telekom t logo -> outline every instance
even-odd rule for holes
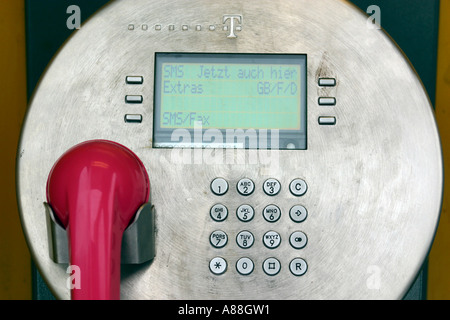
[[[228,20],[230,20],[230,32],[228,36],[226,37],[231,38],[235,38],[237,37],[235,33],[235,31],[240,31],[241,29],[241,27],[239,26],[235,26],[235,22],[236,20],[238,24],[242,24],[243,17],[239,14],[225,14],[223,17],[223,21],[224,25],[227,21]]]

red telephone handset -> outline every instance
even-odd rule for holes
[[[137,156],[127,148],[115,142],[103,140],[94,140],[82,143],[70,149],[56,162],[49,175],[47,183],[47,200],[59,221],[65,228],[68,233],[70,264],[79,268],[79,289],[71,289],[71,298],[75,300],[99,300],[120,299],[120,266],[122,234],[132,221],[139,207],[149,201],[150,187],[148,175],[143,164]]]

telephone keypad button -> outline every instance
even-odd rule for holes
[[[237,185],[237,190],[241,195],[246,196],[252,194],[255,188],[255,185],[253,181],[247,178],[244,178],[239,181]]]
[[[308,267],[306,262],[304,259],[300,258],[294,258],[290,263],[289,267],[292,274],[296,276],[300,276],[304,275],[307,271]]]
[[[278,247],[279,246],[281,242],[281,238],[280,234],[274,231],[269,231],[265,233],[263,237],[263,242],[266,247],[270,249],[274,249]]]
[[[242,258],[241,258],[237,261],[236,266],[237,271],[242,275],[248,275],[252,273],[254,269],[254,265],[253,261],[250,258],[244,257]]]
[[[217,231],[212,232],[210,236],[210,242],[213,247],[218,248],[222,248],[226,245],[228,241],[228,237],[226,233],[220,230],[215,230]]]
[[[210,215],[213,220],[219,222],[223,221],[227,218],[228,214],[228,210],[227,207],[221,204],[215,204],[210,210]]]
[[[271,178],[266,180],[263,185],[263,189],[266,194],[270,196],[274,196],[278,194],[279,193],[281,189],[281,185],[279,181],[275,179]]]
[[[252,233],[248,231],[242,231],[237,235],[236,240],[236,241],[239,246],[240,247],[244,249],[250,248],[253,245],[254,241],[254,237]]]
[[[210,261],[209,266],[211,272],[216,275],[220,275],[224,273],[226,273],[225,272],[227,268],[227,263],[225,259],[221,257],[215,257]]]
[[[263,215],[265,220],[272,223],[277,221],[280,219],[281,215],[281,210],[275,205],[272,204],[267,206],[263,209]]]
[[[228,190],[228,183],[225,179],[221,178],[217,178],[213,180],[211,184],[211,191],[216,195],[224,195]]]
[[[267,259],[263,262],[263,269],[266,274],[270,276],[274,276],[279,273],[281,269],[281,265],[280,261],[275,258],[272,257]]]
[[[247,222],[252,220],[254,216],[254,208],[249,205],[244,204],[244,205],[239,206],[236,211],[236,214],[239,220],[243,222]]]

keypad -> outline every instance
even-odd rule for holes
[[[290,181],[282,183],[277,178],[271,178],[260,182],[244,177],[234,182],[218,177],[211,181],[210,188],[213,195],[217,197],[218,203],[212,205],[210,209],[210,216],[212,225],[218,227],[210,233],[209,240],[211,246],[217,251],[217,255],[210,260],[209,268],[212,274],[220,275],[226,272],[235,272],[242,276],[248,276],[254,273],[258,266],[254,263],[257,258],[260,262],[259,268],[264,276],[275,276],[285,270],[295,277],[304,275],[309,270],[305,257],[299,256],[308,243],[307,233],[299,227],[308,217],[308,212],[304,203],[293,204],[307,193],[308,187],[305,179],[293,177]],[[230,262],[222,250],[228,246],[233,246],[249,254]],[[255,210],[255,204],[251,202],[252,194],[262,193],[267,199],[267,204],[261,209]],[[232,196],[241,197],[242,203],[233,209],[224,199],[228,197],[221,197],[231,191]],[[227,219],[236,219],[243,225],[241,230],[227,230]],[[292,225],[291,231],[277,230],[277,222],[286,218]],[[289,246],[292,255],[284,257],[276,254],[281,246]],[[267,226],[267,230],[263,232],[255,232],[252,226],[258,225],[260,230],[261,223]],[[262,249],[259,244],[257,249],[253,248],[257,242],[262,244]],[[286,195],[294,201],[286,201]],[[237,189],[230,188],[234,183]],[[289,207],[284,206],[286,202],[290,203]],[[235,211],[236,216],[228,214]],[[277,200],[283,194],[283,200]],[[267,254],[266,258],[260,254]]]

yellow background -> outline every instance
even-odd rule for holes
[[[26,79],[24,2],[15,0],[0,0],[0,68],[2,75],[0,82],[1,93],[0,104],[2,118],[0,128],[1,132],[0,147],[2,154],[0,160],[0,299],[31,299],[31,285],[30,256],[22,232],[18,214],[15,193],[15,155],[21,126],[26,109]],[[441,0],[439,47],[436,102],[436,115],[442,138],[444,161],[448,165],[450,153],[450,0]],[[450,299],[450,197],[449,178],[446,178],[444,200],[441,219],[437,234],[429,258],[428,291],[428,299]],[[446,172],[450,172],[450,168],[446,167]]]

